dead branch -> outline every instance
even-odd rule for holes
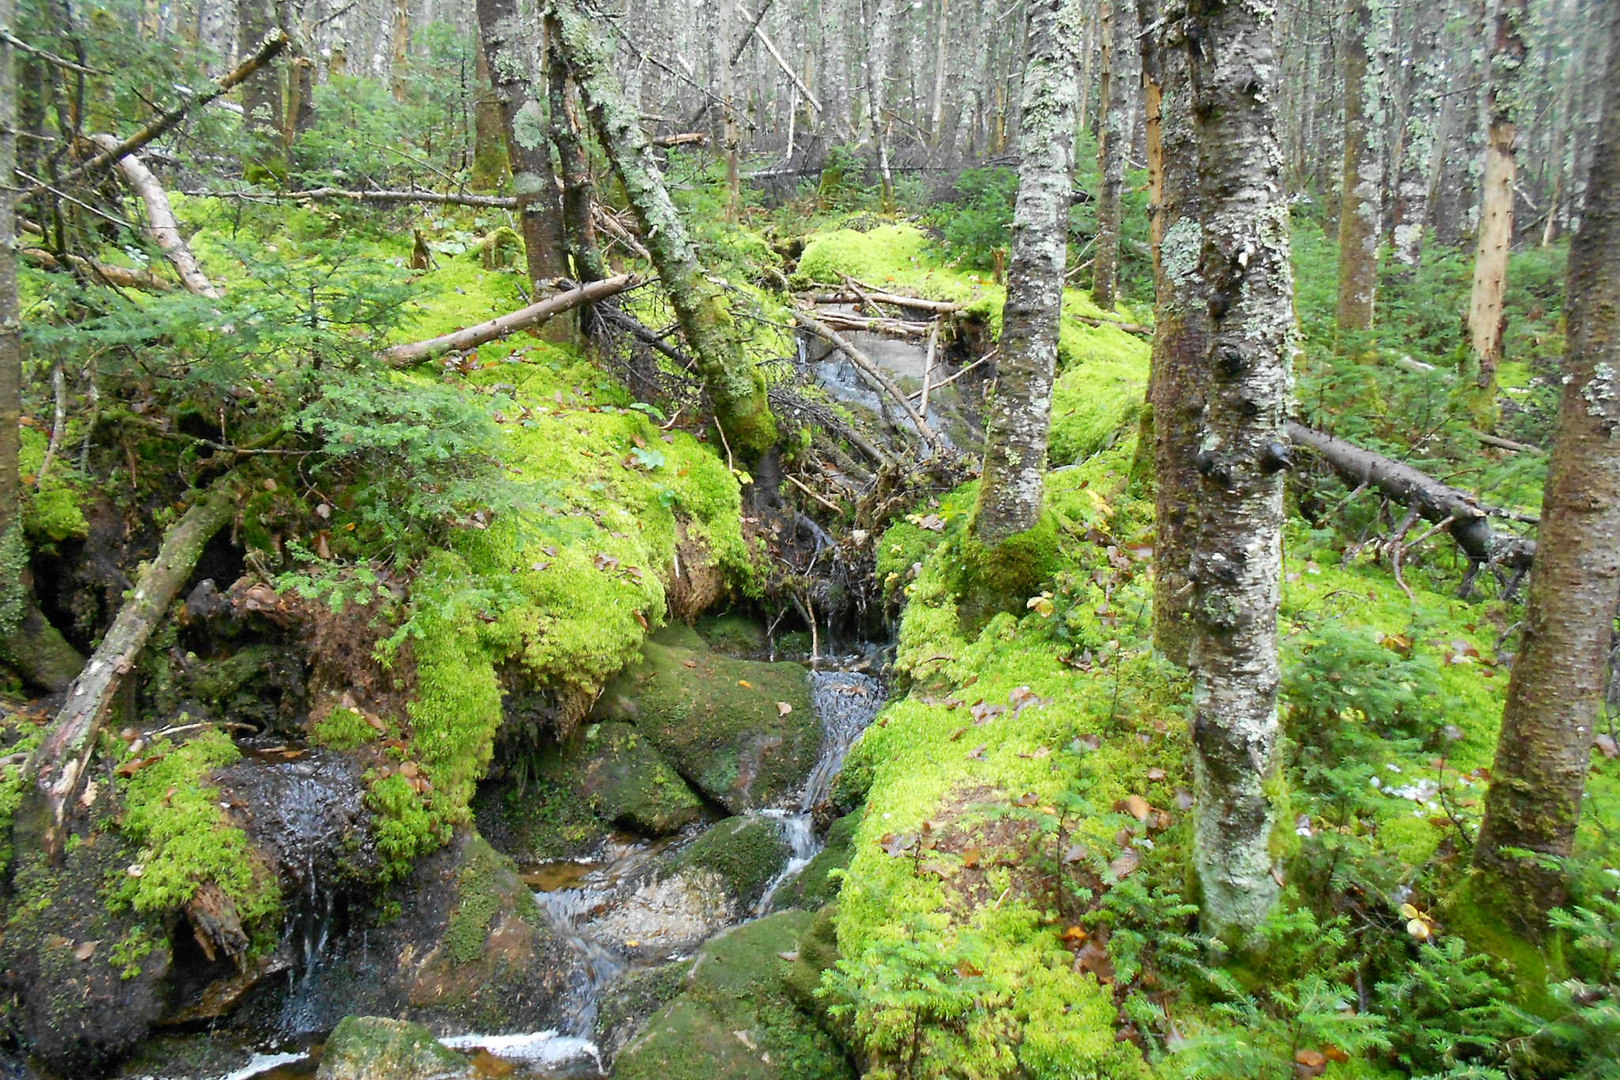
[[[132,189],[141,197],[147,212],[149,233],[172,264],[186,289],[194,294],[211,299],[219,299],[222,295],[205,275],[182,235],[166,193],[155,177],[136,154],[126,152],[118,156],[118,166]],[[91,141],[112,151],[121,145],[113,136],[103,133],[90,136]]]
[[[706,146],[709,138],[708,134],[704,132],[686,132],[653,137],[650,141],[653,145],[664,148],[671,148],[686,145]]]
[[[1088,325],[1100,327],[1112,327],[1134,335],[1152,338],[1154,332],[1152,328],[1147,326],[1099,317],[1078,314],[1071,311],[1070,315],[1077,320]]]
[[[619,293],[639,282],[638,277],[626,274],[589,283],[551,296],[519,310],[453,333],[413,343],[397,345],[383,351],[380,357],[397,367],[406,367],[449,351],[464,351],[541,323],[563,312]]]
[[[814,315],[827,325],[837,330],[856,330],[884,334],[897,337],[927,337],[934,323],[878,317],[865,317],[818,309]]]
[[[34,796],[44,801],[47,817],[46,850],[59,851],[67,809],[77,791],[97,741],[98,733],[127,674],[133,670],[145,645],[173,599],[194,568],[207,542],[235,516],[238,498],[234,475],[227,474],[206,491],[167,532],[154,559],[145,568],[103,639],[70,690],[52,726],[30,760],[27,772],[34,780]]]
[[[752,35],[758,38],[769,54],[818,114],[824,111],[821,102],[810,90],[790,64],[786,62],[757,19],[755,19],[751,28]],[[737,11],[745,19],[749,18],[747,11],[742,5],[737,5]]]
[[[848,287],[834,292],[817,294],[805,298],[815,304],[840,303],[859,303],[865,300],[940,314],[954,313],[962,310],[968,305],[956,302],[930,300],[887,293],[863,287],[859,293]]]
[[[898,403],[912,421],[923,440],[936,454],[941,452],[942,446],[938,435],[912,405],[907,396],[897,388],[880,367],[839,333],[808,315],[801,312],[794,315],[797,323],[826,341],[842,352],[882,390]]]
[[[166,291],[173,287],[171,283],[148,271],[140,271],[88,259],[69,252],[65,257],[66,264],[92,277],[117,287],[138,289],[148,291]],[[46,270],[54,272],[64,269],[63,260],[45,249],[31,247],[19,249],[19,255]]]
[[[142,148],[174,127],[192,109],[210,102],[226,93],[255,73],[284,49],[290,40],[284,29],[279,28],[267,38],[256,52],[216,82],[206,91],[167,111],[138,131],[121,141],[115,140],[99,154],[62,176],[56,186],[66,187]],[[45,185],[39,184],[23,193],[26,198],[45,193]]]

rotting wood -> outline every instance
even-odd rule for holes
[[[577,286],[497,318],[448,334],[417,342],[393,346],[381,352],[381,358],[397,367],[409,366],[450,351],[464,351],[534,326],[550,318],[584,304],[601,300],[621,292],[640,282],[635,275],[624,274]]]
[[[938,435],[911,403],[909,399],[888,377],[879,366],[839,333],[811,316],[798,311],[794,317],[798,324],[823,339],[843,353],[882,390],[898,403],[911,420],[923,440],[936,454],[941,452],[942,445]]]
[[[60,851],[67,809],[80,786],[103,723],[129,672],[133,671],[143,649],[179,589],[189,577],[208,541],[234,517],[238,501],[236,478],[229,473],[211,486],[167,532],[155,557],[145,567],[100,644],[72,686],[52,726],[31,759],[25,773],[33,778],[32,796],[43,801],[47,816],[45,847],[53,856]]]
[[[148,231],[175,269],[184,287],[194,294],[210,299],[220,299],[222,295],[207,277],[182,235],[165,190],[136,153],[123,153],[116,161],[127,182],[144,203],[148,220]],[[120,146],[117,139],[109,134],[102,133],[89,136],[92,142],[107,149],[110,154]]]

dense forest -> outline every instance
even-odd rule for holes
[[[1620,3],[1595,0],[912,0],[0,0],[0,613],[0,1075],[31,1078],[815,1080],[1620,1079]]]

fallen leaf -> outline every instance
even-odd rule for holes
[[[697,665],[696,661],[689,659],[683,661],[684,666],[689,669],[695,669]]]
[[[1093,974],[1101,984],[1111,984],[1115,978],[1114,966],[1104,943],[1100,937],[1092,937],[1077,953],[1072,969],[1078,972]]]
[[[736,681],[738,686],[748,689],[753,689],[753,685],[746,680],[740,680]]]
[[[973,750],[969,752],[967,756],[979,760],[985,760],[986,752],[988,748],[988,744],[981,744]]]
[[[983,970],[969,961],[964,959],[958,962],[955,968],[956,973],[963,978],[974,978],[983,975]]]
[[[1338,1063],[1343,1063],[1349,1061],[1349,1055],[1339,1047],[1329,1044],[1324,1051],[1325,1057],[1330,1061]]]
[[[1080,844],[1073,844],[1064,853],[1062,857],[1062,862],[1066,864],[1071,864],[1082,860],[1088,857],[1089,853],[1088,849]]]
[[[793,713],[793,707],[790,703],[783,701],[777,701],[777,706],[780,716],[785,716]]]
[[[1127,848],[1109,864],[1109,871],[1116,880],[1123,880],[1136,870],[1140,866],[1141,857],[1135,848]]]
[[[957,741],[970,729],[966,727],[961,727],[954,730],[949,737],[949,741]]]
[[[76,959],[82,962],[87,960],[95,953],[97,946],[101,943],[99,939],[81,943],[73,950],[73,954]]]
[[[964,867],[970,869],[974,868],[980,865],[983,856],[982,849],[975,847],[971,847],[964,849],[961,853],[961,858]]]
[[[1028,807],[1038,805],[1040,800],[1038,795],[1033,792],[1027,792],[1014,800],[1014,804],[1021,807]]]
[[[1175,795],[1178,808],[1184,811],[1192,808],[1195,800],[1191,792],[1186,790],[1178,788]]]
[[[1160,781],[1166,779],[1166,773],[1163,768],[1154,767],[1147,770],[1146,774],[1146,778],[1152,781]]]
[[[880,841],[880,845],[886,853],[893,857],[898,857],[904,854],[916,845],[917,837],[913,834],[886,834]]]
[[[1067,948],[1077,949],[1090,938],[1090,933],[1080,926],[1068,926],[1061,932],[1060,937]]]
[[[787,951],[776,954],[782,959],[788,962],[796,962],[799,956],[798,951]]]
[[[1123,801],[1125,811],[1140,822],[1145,823],[1152,812],[1152,808],[1145,798],[1136,794],[1132,794]]]
[[[1612,759],[1620,755],[1620,744],[1613,735],[1603,733],[1598,735],[1594,741],[1596,746],[1605,758]]]

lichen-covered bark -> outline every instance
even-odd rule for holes
[[[1484,40],[1487,0],[1462,0],[1460,13],[1448,31],[1448,52],[1458,59],[1446,69],[1447,83],[1451,91],[1443,100],[1441,120],[1443,152],[1437,157],[1431,183],[1429,219],[1436,239],[1446,246],[1458,246],[1473,229],[1476,221],[1481,145],[1479,118],[1481,87],[1485,79]]]
[[[1148,105],[1148,155],[1155,275],[1156,311],[1145,425],[1151,421],[1150,439],[1155,483],[1156,520],[1153,625],[1155,646],[1171,659],[1185,666],[1190,659],[1193,599],[1190,571],[1195,522],[1193,511],[1201,482],[1195,463],[1202,432],[1209,311],[1198,269],[1203,240],[1200,213],[1197,145],[1193,129],[1187,57],[1179,20],[1140,37],[1145,95]],[[1157,0],[1138,0],[1138,21],[1145,27],[1153,27],[1159,19]]]
[[[287,164],[283,134],[283,95],[279,72],[273,71],[266,76],[247,80],[242,87],[243,124],[248,134],[249,151],[244,167],[248,179],[257,181],[280,180],[286,176]],[[241,55],[247,55],[269,36],[282,21],[278,0],[239,0],[237,45]]]
[[[533,76],[533,60],[516,0],[477,0],[476,8],[482,52],[487,59],[490,81],[499,109],[513,177],[530,278],[534,283],[567,275],[561,207],[544,114]],[[562,333],[568,332],[566,322],[558,321]]]
[[[883,114],[886,97],[890,55],[892,47],[895,0],[878,0],[873,18],[867,63],[867,90],[868,120],[878,158],[884,208],[893,211],[894,195],[885,118]]]
[[[19,424],[21,412],[22,357],[19,298],[16,271],[17,238],[14,212],[15,196],[9,182],[0,186],[0,640],[11,636],[21,623],[27,608],[24,580],[27,553],[20,533]],[[14,47],[0,35],[0,176],[12,177],[16,163],[16,86],[14,76]],[[0,0],[0,25],[8,27],[14,24],[15,0]]]
[[[988,547],[1032,527],[1040,516],[1061,305],[1072,170],[1072,141],[1075,124],[1077,0],[1034,0],[1029,7],[1028,63],[1024,75],[1019,189],[1016,201],[1010,263],[994,397],[987,410],[986,447],[974,526],[976,540]]]
[[[1208,395],[1197,465],[1201,475],[1197,541],[1191,568],[1195,589],[1192,667],[1196,678],[1193,729],[1196,812],[1194,861],[1202,883],[1205,928],[1224,935],[1241,936],[1265,916],[1278,894],[1268,850],[1271,814],[1263,788],[1277,733],[1278,647],[1276,625],[1280,587],[1283,472],[1288,463],[1286,417],[1289,401],[1293,319],[1288,224],[1276,114],[1275,8],[1262,0],[1192,0],[1186,29],[1204,228],[1199,271],[1209,303]]]
[[[1497,367],[1502,355],[1503,312],[1514,217],[1514,187],[1517,169],[1515,151],[1518,117],[1521,110],[1519,83],[1527,52],[1525,33],[1528,23],[1527,0],[1501,0],[1496,19],[1488,96],[1489,123],[1485,159],[1485,175],[1468,323],[1472,356],[1480,391],[1494,399]]]
[[[1092,291],[1093,300],[1104,310],[1112,308],[1117,298],[1121,205],[1121,191],[1123,184],[1127,118],[1117,67],[1122,67],[1118,54],[1128,43],[1127,20],[1120,18],[1115,6],[1121,0],[1100,0],[1100,97],[1098,151],[1100,182],[1097,194],[1097,222]]]
[[[1442,67],[1436,51],[1443,10],[1438,4],[1421,7],[1416,13],[1406,64],[1404,91],[1406,109],[1395,160],[1395,189],[1390,234],[1395,259],[1407,266],[1416,266],[1421,259],[1429,191],[1429,177],[1436,135],[1436,119]]]
[[[1376,71],[1369,67],[1369,41],[1372,31],[1371,0],[1352,0],[1346,12],[1344,43],[1344,142],[1339,235],[1337,322],[1338,331],[1362,331],[1372,327],[1377,276],[1376,265],[1379,217],[1380,175],[1370,113],[1378,110],[1379,84]]]
[[[710,279],[669,196],[636,107],[625,100],[613,70],[611,54],[598,39],[587,16],[573,0],[549,0],[548,16],[558,32],[558,45],[572,71],[593,126],[621,182],[685,336],[697,358],[699,370],[714,406],[715,417],[733,451],[754,456],[776,442],[776,425],[768,405],[763,373],[747,356],[741,335],[724,304],[722,287]]]
[[[1620,11],[1612,11],[1602,122],[1596,142],[1583,221],[1571,247],[1564,384],[1548,476],[1520,655],[1514,665],[1475,860],[1519,930],[1539,934],[1549,909],[1563,902],[1563,874],[1531,858],[1515,857],[1508,848],[1562,858],[1571,852],[1590,761],[1595,724],[1603,697],[1616,594],[1620,592]]]

